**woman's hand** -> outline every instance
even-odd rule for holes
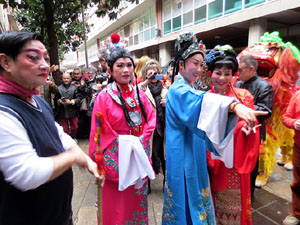
[[[151,78],[155,75],[154,74],[156,71],[152,69],[148,69],[150,70],[147,70],[146,75],[146,79],[150,80],[154,78]]]
[[[256,134],[256,129],[262,125],[260,124],[259,124],[255,126],[252,128],[251,128],[246,124],[242,127],[242,131],[247,137],[251,132],[252,130],[254,134],[255,132]]]
[[[256,111],[249,108],[242,104],[238,104],[234,107],[234,111],[238,117],[245,121],[248,127],[249,126],[252,130],[255,126],[256,122],[256,116],[265,115],[266,115],[269,113],[265,111]],[[234,104],[233,102],[232,104]]]

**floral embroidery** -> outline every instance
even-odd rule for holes
[[[146,142],[145,143],[143,135],[139,137],[139,139],[142,144],[144,148],[144,150],[146,153],[149,159],[150,155],[150,140]]]
[[[118,146],[119,140],[120,139],[116,138],[112,145],[111,149],[110,149],[103,154],[103,156],[105,164],[106,167],[110,166],[114,168],[117,172],[119,172],[118,161]]]
[[[148,203],[147,199],[148,187],[146,182],[145,185],[141,188],[136,190],[134,194],[135,195],[140,196],[138,197],[142,196],[142,200],[140,201],[140,205],[143,209],[143,211],[139,212],[138,210],[133,212],[132,213],[133,217],[132,221],[125,221],[125,225],[144,225],[148,224],[148,218],[147,214],[148,210]]]
[[[162,220],[167,221],[172,221],[176,222],[175,217],[173,206],[174,207],[173,201],[173,197],[172,192],[168,187],[167,181],[165,182],[164,195],[164,203],[162,216]],[[167,178],[167,175],[166,176]]]
[[[213,218],[214,213],[214,209],[212,204],[212,200],[210,194],[210,190],[208,186],[207,188],[201,189],[201,192],[202,200],[199,204],[200,209],[203,209],[199,212],[198,213],[198,217],[202,224],[206,224],[209,225],[214,224],[214,216]]]

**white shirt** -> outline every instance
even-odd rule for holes
[[[6,112],[0,110],[0,119],[1,123],[0,130],[0,170],[3,174],[6,181],[18,189],[25,191],[34,189],[47,182],[53,173],[54,165],[53,160],[49,157],[39,157],[32,145],[26,130],[17,118]],[[63,129],[59,124],[55,123],[61,141],[65,150],[69,149],[75,142],[70,136],[64,133]]]

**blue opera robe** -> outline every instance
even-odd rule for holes
[[[204,91],[194,89],[180,76],[172,85],[168,92],[166,100],[166,180],[164,192],[164,203],[162,215],[162,225],[186,225],[191,224],[195,225],[212,224],[216,224],[215,219],[213,201],[211,194],[207,167],[206,154],[206,149],[213,152],[216,155],[220,155],[233,135],[237,120],[236,116],[232,113],[228,113],[228,107],[235,100],[229,97],[208,93]],[[204,115],[201,123],[200,120],[200,114]],[[210,110],[216,112],[210,115]],[[204,120],[204,126],[200,125]],[[202,129],[197,128],[202,126]]]

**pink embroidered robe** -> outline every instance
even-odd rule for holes
[[[107,170],[105,185],[102,189],[102,209],[103,225],[107,225],[148,224],[148,212],[147,197],[148,188],[147,186],[147,181],[141,189],[135,189],[133,185],[122,191],[118,191],[119,174],[118,171],[118,153],[119,149],[118,142],[118,135],[127,134],[129,133],[126,131],[133,129],[128,124],[126,120],[121,105],[114,99],[118,99],[118,92],[109,86],[105,89],[97,96],[93,110],[91,129],[90,137],[89,156],[93,159],[96,148],[96,144],[94,140],[96,133],[96,125],[95,112],[102,112],[104,117],[104,124],[101,133],[101,150],[104,158],[105,166]],[[142,116],[142,135],[139,137],[147,155],[150,161],[150,151],[149,140],[156,125],[156,116],[152,106],[147,99],[146,95],[140,90],[140,98],[143,103],[147,116],[147,124]],[[135,92],[133,89],[128,96],[135,98]],[[133,110],[130,108],[129,112]]]

